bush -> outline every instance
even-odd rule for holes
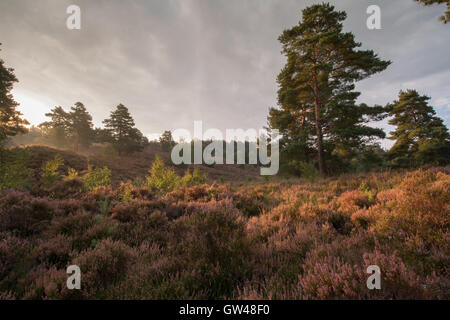
[[[95,248],[84,251],[71,262],[74,264],[80,266],[82,274],[82,293],[87,298],[103,299],[107,297],[107,291],[108,287],[116,283],[125,277],[129,266],[133,262],[132,259],[136,254],[134,250],[119,241],[113,241],[109,239],[105,239],[98,243]]]
[[[93,169],[90,165],[88,168],[88,172],[84,175],[82,179],[83,179],[85,188],[90,191],[94,190],[99,187],[104,186],[108,186],[111,182],[111,176],[112,174],[110,169],[105,166],[104,168],[97,168]]]
[[[64,161],[58,153],[54,158],[53,160],[50,160],[44,163],[42,167],[42,174],[41,179],[42,179],[41,183],[44,188],[49,188],[58,180],[60,176],[58,172],[59,167],[63,165]]]
[[[313,163],[305,162],[300,162],[299,164],[301,172],[301,176],[306,179],[311,183],[313,183],[317,181],[320,177],[319,171],[318,171]]]
[[[115,149],[113,145],[108,143],[103,147],[102,147],[100,151],[100,155],[105,158],[115,158],[119,156],[119,154],[117,150]]]
[[[48,223],[51,219],[55,212],[54,206],[46,199],[36,198],[25,192],[11,190],[0,193],[0,231],[10,231],[24,237],[26,237],[39,232],[46,228]]]
[[[13,188],[16,189],[26,189],[30,188],[31,184],[31,177],[33,173],[32,169],[28,168],[29,158],[29,154],[26,150],[20,149],[15,149],[11,150],[0,150],[0,190]]]
[[[161,158],[156,156],[151,168],[150,175],[146,177],[146,186],[160,193],[166,193],[173,190],[175,187],[179,186],[181,181],[180,178],[172,169],[166,168]]]
[[[185,174],[181,180],[181,185],[184,186],[191,186],[199,184],[205,184],[207,180],[207,176],[201,173],[199,169],[195,168],[191,174],[189,170],[187,170]]]

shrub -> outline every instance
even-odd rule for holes
[[[48,188],[52,186],[54,182],[58,180],[60,176],[58,172],[59,167],[63,165],[64,161],[58,153],[54,158],[53,160],[50,160],[46,162],[42,165],[42,172],[41,181],[42,185],[44,188]]]
[[[115,158],[119,156],[119,154],[117,150],[115,149],[113,145],[108,143],[103,147],[101,148],[100,153],[101,156],[107,158]]]
[[[184,186],[192,186],[198,184],[202,184],[206,183],[207,179],[207,175],[202,174],[198,168],[195,168],[192,173],[192,175],[188,169],[185,174],[181,180],[181,185]]]
[[[11,190],[0,193],[0,231],[10,231],[16,233],[21,236],[26,237],[39,232],[46,228],[47,223],[52,217],[55,212],[54,206],[46,199],[36,198],[25,192]]]
[[[185,264],[182,277],[186,287],[193,294],[202,291],[205,295],[200,297],[206,299],[217,299],[230,295],[234,287],[241,283],[242,279],[252,272],[248,259],[250,252],[250,242],[246,235],[244,222],[239,213],[230,200],[225,200],[218,202],[212,201],[211,203],[199,205],[192,215],[187,215],[175,220],[173,235],[169,244],[173,255],[180,255]]]
[[[160,193],[166,193],[173,190],[176,187],[180,185],[180,178],[172,169],[166,168],[161,158],[156,156],[151,168],[150,175],[146,177],[146,186]]]
[[[14,149],[12,150],[0,150],[0,190],[13,188],[16,189],[26,189],[30,188],[31,184],[30,176],[32,175],[33,171],[32,169],[28,168],[29,158],[29,154],[27,151],[20,149]]]
[[[317,181],[320,177],[319,171],[318,171],[313,163],[305,162],[299,162],[300,169],[301,173],[301,176],[306,179],[311,183],[313,183]]]
[[[80,178],[76,177],[64,177],[60,180],[55,182],[48,188],[48,192],[52,195],[52,198],[64,199],[73,197],[77,197],[84,189],[84,183]]]
[[[84,182],[85,188],[90,191],[102,186],[108,186],[111,182],[111,174],[112,176],[111,170],[107,167],[101,168],[97,168],[93,169],[90,165],[88,168],[88,172],[82,178]]]
[[[136,252],[131,248],[119,241],[113,241],[109,239],[105,239],[98,243],[95,248],[86,250],[72,260],[73,264],[80,266],[82,274],[82,292],[85,297],[99,299],[108,297],[107,292],[107,288],[125,277],[129,266],[133,262]]]
[[[74,169],[69,167],[68,170],[68,174],[66,175],[70,178],[74,178],[78,177],[78,172]]]

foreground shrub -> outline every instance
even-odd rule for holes
[[[108,297],[107,292],[108,287],[116,283],[125,277],[129,266],[133,261],[136,254],[133,249],[118,241],[113,241],[109,239],[104,239],[92,249],[84,251],[72,260],[73,264],[80,266],[83,277],[83,282],[82,293],[84,297],[94,298],[99,299]]]
[[[191,215],[182,217],[175,221],[173,232],[174,236],[170,243],[170,249],[176,255],[182,255],[184,263],[182,280],[191,293],[202,292],[205,294],[201,298],[215,299],[230,296],[234,288],[241,283],[251,272],[251,266],[248,257],[250,253],[250,242],[246,235],[244,222],[239,212],[229,200],[200,205]]]
[[[45,228],[55,212],[55,208],[48,200],[40,198],[36,198],[25,192],[9,190],[10,191],[5,191],[0,194],[0,231],[10,231],[23,237],[26,237],[40,232]]]

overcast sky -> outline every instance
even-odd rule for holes
[[[8,66],[14,68],[19,81],[13,92],[25,117],[34,125],[46,120],[44,114],[58,104],[67,109],[78,101],[83,102],[93,116],[95,125],[99,126],[117,104],[122,103],[126,105],[135,119],[137,127],[148,136],[169,129],[185,128],[193,131],[193,120],[202,120],[205,128],[253,128],[258,129],[265,125],[269,107],[276,105],[276,77],[285,61],[277,38],[283,30],[297,24],[301,17],[301,10],[311,4],[323,1],[285,0],[80,0],[0,0],[0,56]],[[445,25],[437,19],[445,10],[445,5],[424,7],[411,0],[339,0],[330,2],[348,14],[344,27],[346,31],[352,31],[365,49],[372,49],[384,59],[392,60],[393,64],[385,71],[359,83],[357,89],[362,92],[359,102],[383,105],[395,99],[400,89],[413,88],[432,97],[432,104],[449,127],[450,120],[450,24]],[[382,15],[382,30],[368,30],[366,26],[366,8],[372,4],[380,5]],[[71,3],[81,7],[81,30],[70,30],[66,28],[67,8]]]

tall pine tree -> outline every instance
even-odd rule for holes
[[[447,128],[443,123],[442,119],[436,117],[434,109],[428,105],[429,97],[420,94],[415,90],[409,90],[399,92],[399,99],[388,105],[390,111],[389,115],[393,117],[388,123],[397,127],[391,134],[390,139],[395,140],[395,143],[388,153],[393,166],[402,167],[416,166],[428,163],[433,163],[446,164],[450,163],[450,136]]]
[[[19,82],[14,73],[14,69],[5,67],[4,62],[1,58],[0,61],[0,147],[7,138],[18,134],[27,132],[25,125],[30,124],[22,118],[22,114],[16,109],[19,104],[14,99],[11,93],[14,83]]]
[[[304,150],[309,154],[311,150],[316,150],[320,173],[323,177],[326,173],[325,162],[325,150],[331,155],[336,145],[343,150],[362,143],[375,136],[384,137],[384,131],[363,125],[368,121],[379,119],[384,111],[382,107],[371,108],[366,105],[359,106],[354,103],[360,94],[354,91],[355,83],[387,68],[391,61],[382,61],[372,50],[356,50],[361,44],[356,42],[352,33],[344,33],[342,23],[346,18],[346,12],[335,11],[333,6],[325,3],[311,6],[302,11],[302,22],[290,29],[285,30],[279,38],[283,48],[283,52],[287,59],[287,63],[278,76],[278,102],[280,109],[271,108],[268,120],[270,128],[279,129],[285,138]]]
[[[141,150],[147,141],[148,141],[136,127],[134,121],[127,108],[123,104],[119,104],[114,111],[111,111],[110,118],[103,121],[106,129],[109,133],[112,144],[121,156],[124,152],[129,152]]]

